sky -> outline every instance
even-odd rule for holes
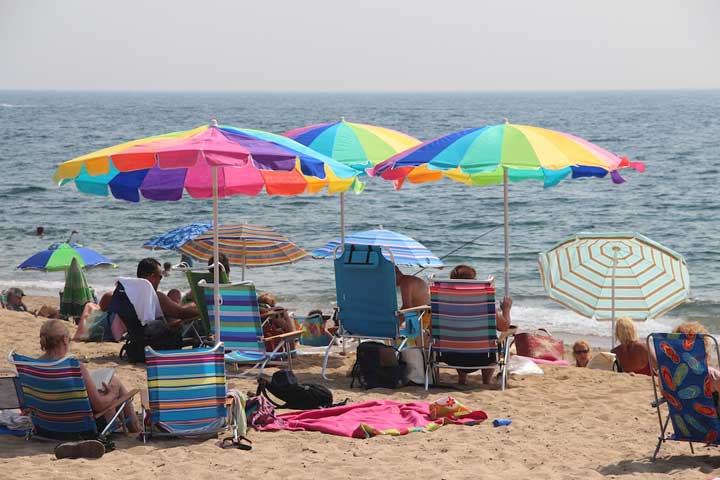
[[[704,89],[720,88],[720,0],[355,0],[268,0],[264,1],[176,0],[0,0],[0,89],[47,90],[212,91],[364,91],[413,92]]]

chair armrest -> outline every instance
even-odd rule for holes
[[[140,390],[139,389],[135,389],[128,392],[124,395],[115,400],[112,404],[102,411],[95,414],[94,417],[99,418],[110,412],[114,413],[117,408],[121,405],[134,397]]]
[[[149,412],[150,410],[149,394],[148,390],[144,389],[140,391],[141,403],[142,409]]]
[[[298,338],[302,335],[303,331],[301,330],[298,330],[294,331],[269,337],[263,337],[262,340],[264,341],[278,339],[287,339]]]
[[[424,305],[422,306],[413,307],[399,310],[398,309],[398,313],[406,313],[410,312],[423,311],[430,310],[432,306],[428,305]]]
[[[663,403],[667,403],[667,400],[663,397],[660,398],[651,402],[651,407],[656,408],[663,404]]]

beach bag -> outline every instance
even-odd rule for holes
[[[516,348],[517,354],[522,356],[553,361],[558,360],[562,360],[564,355],[564,346],[563,342],[552,337],[548,331],[542,328],[533,333],[524,332],[515,334],[515,339],[514,343]]]
[[[400,361],[404,364],[403,379],[404,384],[409,384],[424,385],[425,379],[425,364],[426,366],[425,351],[420,347],[409,347],[404,349],[400,353]],[[429,383],[433,383],[432,378],[431,378]]]
[[[248,426],[258,429],[274,422],[276,418],[275,413],[275,405],[264,395],[257,395],[246,400],[245,411]]]
[[[356,383],[365,389],[380,388],[396,388],[403,384],[404,364],[400,362],[398,352],[395,348],[376,341],[368,341],[359,343],[356,353],[356,361],[352,370],[351,389]]]
[[[293,372],[289,370],[280,370],[275,372],[269,382],[264,378],[258,378],[258,386],[257,395],[264,395],[278,408],[285,408],[297,410],[309,410],[333,406],[333,396],[331,391],[322,385],[314,384],[302,384],[298,382]],[[268,394],[268,392],[284,402],[286,404],[281,404],[273,400]]]

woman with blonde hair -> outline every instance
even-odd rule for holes
[[[40,332],[40,346],[44,353],[39,359],[49,361],[60,360],[68,355],[70,340],[69,332],[65,321],[57,319],[52,319],[43,323]],[[101,412],[111,406],[115,400],[127,394],[127,391],[115,374],[108,383],[101,385],[95,385],[88,369],[81,363],[80,368],[87,391],[89,401],[94,412]],[[132,432],[137,432],[141,430],[139,421],[133,410],[132,404],[128,403],[125,408],[125,416],[129,421],[128,429]],[[104,421],[111,421],[114,412],[110,412],[105,416]]]
[[[637,332],[633,321],[628,317],[620,317],[616,324],[615,336],[620,344],[611,350],[615,355],[622,372],[650,375],[650,366],[648,358],[648,350],[646,345],[638,340]]]

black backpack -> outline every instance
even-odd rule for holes
[[[403,384],[404,363],[400,361],[397,349],[379,342],[373,341],[366,341],[359,344],[357,348],[357,358],[352,370],[352,377],[351,388],[354,387],[355,382],[366,389],[377,388],[396,388]]]
[[[324,386],[316,384],[302,384],[298,382],[293,372],[288,370],[279,370],[274,373],[270,381],[264,378],[258,378],[258,384],[257,395],[264,394],[266,398],[278,408],[285,408],[297,410],[307,410],[334,406],[332,392]],[[275,402],[268,394],[268,392],[286,403],[283,405]]]

